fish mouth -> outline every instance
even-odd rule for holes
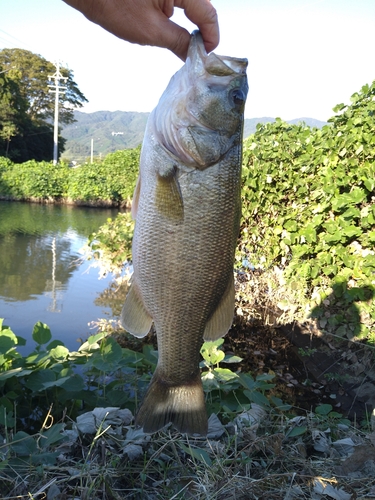
[[[207,54],[201,33],[197,30],[194,30],[191,36],[191,41],[189,46],[187,58],[193,61],[199,59],[203,64],[204,69],[208,74],[219,77],[226,76],[232,76],[235,74],[242,75],[246,75],[246,71],[248,64],[248,60],[245,58],[238,58],[218,55],[213,52]]]

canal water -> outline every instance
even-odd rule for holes
[[[111,275],[99,280],[99,269],[92,266],[92,261],[82,261],[82,249],[91,233],[97,230],[110,217],[115,218],[119,210],[113,209],[93,208],[0,201],[0,318],[4,318],[4,324],[9,325],[15,334],[27,339],[26,347],[19,350],[24,354],[32,351],[35,345],[31,335],[35,323],[41,321],[50,327],[53,338],[61,340],[71,350],[77,350],[80,344],[79,338],[84,340],[95,331],[88,324],[101,318],[113,319],[113,311],[108,301],[100,297],[108,297],[108,288],[112,279]]]

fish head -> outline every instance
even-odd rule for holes
[[[242,59],[217,55],[213,53],[207,54],[203,42],[202,35],[198,31],[193,33],[190,44],[186,63],[189,76],[189,86],[186,105],[188,113],[196,119],[201,125],[221,132],[228,135],[233,134],[242,120],[248,88],[246,75],[247,59]]]
[[[172,78],[157,107],[154,111],[154,127],[159,141],[169,152],[183,161],[186,165],[201,169],[206,168],[220,160],[234,145],[242,141],[243,116],[248,87],[246,74],[247,60],[238,58],[217,55],[213,53],[207,54],[200,31],[195,31],[192,35],[186,63]]]

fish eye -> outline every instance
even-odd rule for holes
[[[231,91],[231,97],[233,101],[233,103],[237,106],[241,106],[244,104],[245,100],[245,95],[243,91],[239,88],[238,88]]]

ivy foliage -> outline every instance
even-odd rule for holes
[[[320,304],[326,300],[331,305],[335,302],[341,311],[328,316],[333,330],[347,321],[351,326],[352,335],[366,336],[374,332],[375,310],[373,302],[375,279],[375,142],[373,131],[375,127],[375,82],[352,96],[350,105],[340,104],[333,109],[337,114],[320,130],[303,125],[290,125],[277,118],[275,123],[258,125],[256,132],[244,144],[243,185],[242,195],[243,217],[237,260],[266,268],[275,264],[283,266],[288,281],[305,284],[304,292],[311,298],[318,289],[313,313],[319,316],[325,312]]]

